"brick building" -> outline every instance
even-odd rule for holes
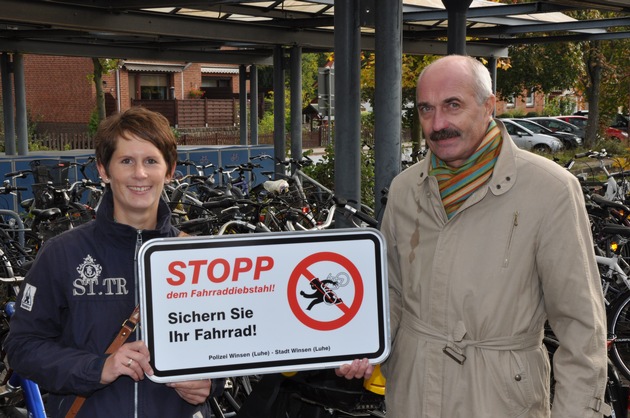
[[[134,100],[180,100],[203,97],[210,99],[233,99],[236,104],[239,93],[239,66],[225,66],[213,64],[141,61],[129,61],[121,60],[117,69],[102,77],[108,115],[129,108]],[[86,131],[92,113],[96,106],[96,93],[92,78],[93,68],[92,58],[36,55],[24,55],[24,71],[27,109],[29,120],[33,122],[38,132],[58,132],[77,133]]]
[[[539,92],[535,93],[530,93],[524,92],[523,96],[513,97],[507,101],[503,101],[497,100],[495,110],[496,115],[500,115],[508,113],[518,113],[524,115],[535,113],[541,116],[545,105],[545,95]]]

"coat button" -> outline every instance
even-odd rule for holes
[[[521,381],[522,378],[520,374],[516,374],[518,375],[514,375],[516,376],[514,377],[517,382],[520,381]]]

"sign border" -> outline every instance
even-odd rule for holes
[[[222,236],[201,236],[162,238],[152,239],[143,244],[138,253],[140,288],[141,316],[141,335],[151,354],[155,352],[153,321],[148,321],[156,313],[152,298],[150,262],[151,255],[156,252],[163,251],[194,249],[217,249],[244,245],[251,246],[269,245],[275,243],[314,243],[332,241],[344,241],[369,240],[373,242],[376,271],[380,273],[380,280],[376,282],[378,323],[378,349],[373,352],[361,352],[350,355],[324,356],[316,358],[279,360],[252,362],[233,365],[224,365],[168,370],[160,370],[155,365],[155,356],[151,356],[150,364],[154,371],[150,379],[159,383],[172,381],[205,378],[235,376],[328,368],[334,368],[358,358],[368,358],[371,363],[380,363],[386,359],[390,351],[389,305],[387,281],[386,259],[382,234],[377,229],[365,229],[348,228],[332,230],[266,233]]]

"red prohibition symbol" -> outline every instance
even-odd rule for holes
[[[353,263],[345,257],[337,253],[329,252],[320,252],[308,256],[295,267],[289,279],[287,292],[289,305],[296,318],[305,325],[315,330],[326,331],[338,329],[350,322],[358,312],[362,302],[364,292],[363,281],[359,271]],[[321,262],[335,263],[347,272],[354,285],[354,297],[350,305],[333,290],[326,285],[309,270],[310,267]],[[298,293],[297,289],[300,279],[308,280],[312,289],[321,293],[321,300],[341,311],[341,316],[330,321],[321,321],[313,318],[306,313],[310,308],[303,309],[298,302]]]

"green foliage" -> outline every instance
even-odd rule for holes
[[[520,109],[512,109],[514,110],[507,111],[497,116],[499,118],[525,118],[526,114],[524,110]]]
[[[606,149],[607,153],[611,154],[615,156],[619,156],[630,157],[630,152],[628,148],[621,142],[617,140],[612,140],[601,138],[595,144],[593,148],[595,150],[599,150]]]
[[[375,116],[374,112],[365,112],[361,114],[361,124],[362,130],[374,130]]]
[[[556,90],[572,89],[575,85],[581,72],[582,67],[581,56],[581,51],[576,44],[567,42],[558,43],[511,45],[509,49],[509,59],[507,64],[502,64],[497,70],[497,96],[504,100],[512,96],[519,96],[524,91],[539,91],[550,92]]]
[[[91,136],[94,136],[98,128],[99,124],[101,120],[100,118],[98,109],[95,108],[91,113],[88,125],[88,131]]]
[[[406,129],[419,130],[417,117],[417,113],[415,109],[416,91],[416,84],[418,77],[423,69],[429,64],[440,57],[436,55],[409,55],[403,54],[402,59],[402,79],[401,83],[402,91],[401,103],[402,113],[402,126]],[[364,53],[362,57],[361,68],[361,100],[375,104],[374,93],[375,95],[375,63],[377,58],[374,53]]]
[[[303,168],[304,172],[329,189],[334,190],[334,141],[330,141],[328,145],[325,148],[321,160],[314,164]]]
[[[318,92],[317,80],[319,67],[324,55],[324,54],[306,53],[302,55],[302,100],[304,107],[317,98]]]
[[[98,58],[93,59],[98,61],[97,65],[98,67],[100,75],[108,74],[111,71],[117,68],[121,61],[120,59]],[[91,82],[95,80],[95,73],[87,74],[87,79]],[[98,76],[99,74],[96,74]]]
[[[362,147],[361,151],[361,203],[374,209],[374,189],[375,185],[374,174],[374,152],[372,147]],[[303,168],[304,172],[328,188],[334,191],[334,182],[335,178],[334,165],[334,141],[331,141],[325,148],[322,159],[315,164]]]
[[[266,111],[263,115],[259,122],[258,127],[258,131],[260,135],[266,134],[270,134],[274,132],[274,115],[272,111]]]
[[[574,111],[576,105],[575,100],[569,97],[565,96],[555,96],[547,99],[543,111],[544,116],[569,115]]]
[[[43,145],[41,141],[33,140],[29,142],[28,147],[29,151],[44,151],[49,150],[51,149]]]
[[[34,151],[49,150],[49,148],[42,145],[42,142],[37,140],[36,134],[38,118],[33,116],[27,108],[27,127],[28,149],[30,151]],[[4,128],[4,118],[2,105],[0,105],[0,137],[5,137]],[[0,141],[0,152],[5,152],[5,140]]]
[[[575,157],[575,155],[592,150],[601,151],[599,150],[605,149],[607,153],[617,158],[622,158],[626,159],[630,158],[630,149],[620,142],[616,140],[599,139],[591,148],[581,147],[569,150],[565,149],[553,155],[543,155],[546,157],[554,160],[563,165]]]

